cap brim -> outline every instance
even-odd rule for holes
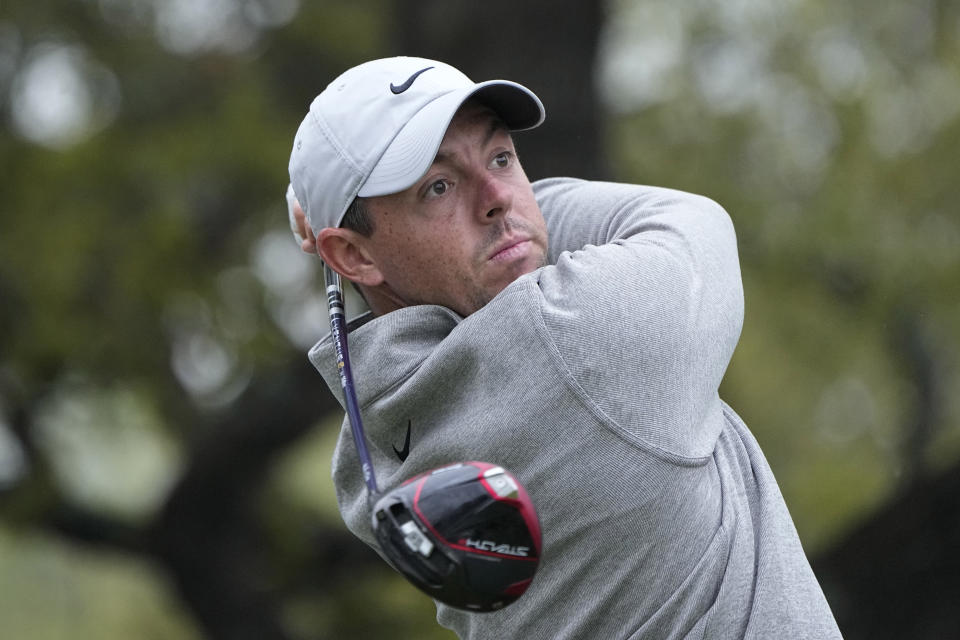
[[[407,122],[384,152],[377,164],[358,192],[358,196],[369,197],[398,193],[415,184],[427,171],[433,162],[451,120],[464,102],[474,96],[495,111],[511,131],[531,129],[542,123],[545,117],[545,111],[541,101],[532,91],[519,84],[503,80],[484,82],[448,93],[429,103]]]

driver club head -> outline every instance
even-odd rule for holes
[[[381,549],[394,566],[415,586],[433,598],[450,606],[473,612],[495,611],[508,605],[521,596],[531,583],[539,563],[541,544],[540,526],[535,509],[526,491],[513,475],[499,466],[482,462],[459,462],[418,475],[381,497],[375,504],[372,517],[375,534]]]

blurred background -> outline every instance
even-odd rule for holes
[[[0,0],[0,637],[39,640],[183,639],[444,638],[431,605],[346,532],[336,511],[329,474],[331,449],[342,414],[303,352],[327,330],[317,261],[299,252],[287,226],[284,194],[290,143],[311,99],[344,69],[370,58],[401,54],[442,58],[479,80],[504,77],[529,85],[548,106],[545,126],[516,138],[529,177],[568,175],[661,185],[708,195],[727,207],[738,229],[746,297],[746,325],[721,393],[758,436],[846,638],[948,638],[960,630],[960,343],[960,2],[953,0],[887,2],[808,0],[609,0],[605,2],[398,0]]]

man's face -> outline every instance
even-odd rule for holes
[[[489,109],[470,102],[459,111],[448,128],[433,165],[417,183],[401,193],[366,199],[374,230],[366,245],[383,278],[383,290],[399,307],[420,304],[440,304],[466,316],[481,308],[515,279],[544,265],[547,251],[547,229],[530,184],[518,160],[510,134]]]

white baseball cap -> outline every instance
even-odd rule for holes
[[[289,164],[291,185],[315,234],[324,228],[339,226],[350,204],[357,196],[370,197],[401,192],[416,183],[432,164],[450,121],[463,103],[473,95],[495,111],[511,131],[530,129],[542,123],[545,117],[544,107],[538,97],[524,86],[504,79],[475,83],[454,67],[438,61],[412,57],[395,57],[371,61],[349,69],[333,81],[313,101],[296,134]]]

